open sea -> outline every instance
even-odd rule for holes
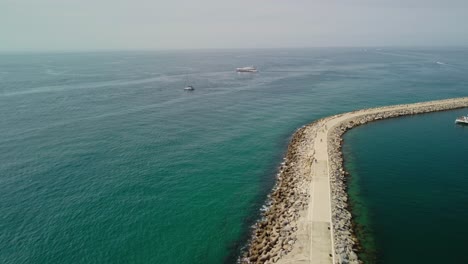
[[[317,48],[313,49],[229,50],[0,54],[0,263],[234,263],[242,247],[246,244],[251,226],[259,216],[259,211],[274,183],[275,173],[294,130],[321,117],[368,107],[468,96],[468,49]],[[353,213],[357,218],[364,249],[363,257],[370,263],[452,263],[462,259],[467,236],[468,203],[467,150],[468,127],[454,126],[453,121],[457,115],[468,114],[468,109],[381,121],[351,130],[345,137],[345,162],[352,175],[349,182]],[[260,71],[255,74],[237,74],[235,68],[254,64]],[[192,93],[182,90],[188,83],[196,88]]]

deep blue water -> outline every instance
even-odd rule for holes
[[[246,240],[249,229],[274,182],[274,175],[291,135],[296,128],[324,116],[369,107],[456,97],[468,95],[468,49],[297,49],[293,50],[263,50],[23,54],[0,54],[0,210],[0,263],[212,263],[233,262]],[[258,74],[236,74],[234,68],[254,64],[260,69]],[[183,92],[186,81],[196,87],[194,92]]]

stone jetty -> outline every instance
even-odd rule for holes
[[[239,263],[336,263],[340,264],[345,263],[356,264],[361,263],[358,257],[358,243],[352,227],[352,217],[348,208],[346,186],[346,179],[348,174],[344,169],[341,149],[342,141],[342,135],[351,128],[374,121],[402,116],[449,110],[468,107],[468,97],[365,109],[323,118],[299,129],[293,135],[283,162],[278,170],[276,183],[264,207],[261,219],[253,226],[251,238],[248,246],[239,258]]]

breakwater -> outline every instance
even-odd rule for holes
[[[314,143],[314,137],[308,136],[316,132],[317,126],[310,125],[298,129],[294,134],[288,147],[286,155],[277,175],[277,181],[272,192],[268,197],[267,203],[261,219],[255,224],[248,250],[245,251],[241,258],[241,263],[267,263],[276,262],[291,251],[296,240],[296,232],[298,229],[297,220],[300,216],[300,212],[306,209],[310,195],[308,188],[310,180],[306,175],[309,174],[313,158],[313,154],[307,154],[307,148]]]
[[[287,151],[286,157],[279,170],[277,183],[269,197],[265,211],[254,227],[251,240],[249,246],[240,259],[241,263],[268,263],[297,262],[301,261],[305,263],[360,263],[357,255],[358,249],[358,242],[353,232],[351,214],[348,209],[348,199],[346,191],[346,177],[347,173],[344,169],[341,149],[342,135],[351,128],[371,122],[384,119],[468,107],[468,97],[452,99],[366,109],[328,117],[317,121],[301,128],[294,133]],[[325,179],[329,188],[316,188],[317,184],[323,183]],[[322,206],[327,206],[330,210],[323,210]]]

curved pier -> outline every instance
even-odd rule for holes
[[[240,259],[240,263],[309,263],[313,264],[326,263],[360,263],[357,254],[357,242],[352,229],[351,214],[348,210],[346,187],[346,173],[343,168],[343,160],[341,150],[342,135],[351,128],[374,121],[402,116],[449,110],[468,107],[468,97],[418,103],[372,108],[336,115],[321,119],[297,130],[293,136],[284,161],[281,166],[277,178],[277,182],[269,198],[266,209],[261,220],[256,223],[249,246]]]

